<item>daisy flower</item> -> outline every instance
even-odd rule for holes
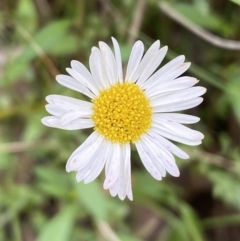
[[[126,196],[131,200],[133,199],[131,181],[130,144],[134,144],[142,162],[146,169],[155,179],[160,180],[166,176],[166,172],[176,177],[180,174],[174,158],[173,154],[183,159],[187,159],[189,155],[170,141],[174,141],[190,145],[199,145],[204,137],[203,134],[182,125],[195,123],[199,121],[198,117],[173,112],[189,109],[200,104],[204,100],[200,96],[204,94],[206,89],[202,87],[192,87],[199,81],[195,78],[186,76],[180,77],[189,67],[191,63],[184,63],[185,57],[179,56],[157,70],[167,52],[167,46],[160,48],[160,40],[154,42],[144,55],[144,44],[139,40],[133,46],[127,66],[125,78],[123,74],[120,48],[116,39],[112,38],[114,53],[106,43],[99,41],[99,48],[93,46],[89,61],[90,71],[81,63],[75,60],[71,61],[71,68],[66,69],[69,75],[57,75],[56,80],[62,85],[76,91],[90,98],[90,102],[60,95],[50,95],[46,97],[47,102],[46,109],[51,115],[42,119],[42,123],[46,126],[68,130],[76,130],[88,128],[93,128],[94,130],[84,143],[77,148],[68,159],[66,166],[67,172],[75,171],[77,182],[91,183],[98,176],[105,165],[105,180],[103,185],[104,189],[109,189],[111,196],[118,196],[122,201]]]

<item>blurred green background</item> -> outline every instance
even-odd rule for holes
[[[142,0],[68,0],[0,0],[0,241],[7,241],[136,241],[205,241],[240,241],[240,72],[240,51],[238,42],[238,49],[227,49],[223,47],[218,47],[204,40],[168,16],[157,0],[146,1]],[[66,73],[65,68],[69,66],[72,59],[79,60],[88,66],[88,59],[92,46],[97,45],[100,40],[111,44],[111,36],[117,38],[120,43],[125,67],[133,43],[137,39],[141,39],[147,48],[157,39],[161,40],[162,45],[168,45],[170,50],[167,55],[165,62],[183,53],[192,65],[186,74],[200,78],[200,84],[208,89],[202,105],[186,112],[201,117],[201,121],[192,127],[204,133],[205,137],[202,145],[198,147],[179,146],[191,155],[189,161],[177,159],[182,174],[178,179],[169,176],[160,182],[154,180],[144,168],[135,150],[132,151],[132,180],[134,201],[121,201],[117,198],[112,198],[102,187],[104,174],[92,183],[87,185],[75,182],[75,173],[65,173],[65,163],[69,156],[85,139],[92,130],[80,131],[68,131],[49,128],[42,125],[40,119],[47,115],[44,108],[46,95],[57,94],[83,98],[80,94],[60,86],[55,80],[55,74]],[[173,0],[165,2],[173,15],[179,14],[186,19],[188,23],[193,23],[211,33],[225,39],[240,40],[240,11],[239,0],[191,0],[181,1]]]

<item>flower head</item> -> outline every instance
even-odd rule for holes
[[[130,153],[130,143],[135,145],[144,166],[155,179],[160,180],[165,177],[167,172],[174,176],[179,176],[179,170],[172,154],[187,160],[188,155],[169,140],[191,145],[199,145],[204,136],[199,132],[186,127],[181,124],[191,124],[199,121],[198,117],[173,112],[189,109],[200,104],[203,100],[200,96],[204,94],[206,89],[202,87],[192,87],[199,81],[195,78],[186,76],[178,77],[189,68],[190,63],[184,63],[184,56],[179,56],[157,70],[167,51],[167,46],[160,48],[160,41],[154,42],[144,55],[144,47],[142,41],[137,41],[133,46],[127,67],[125,78],[123,76],[120,48],[116,40],[112,38],[114,49],[114,54],[107,44],[99,41],[99,48],[93,46],[89,61],[90,71],[77,61],[71,61],[71,68],[66,69],[70,76],[66,75],[59,75],[55,78],[61,85],[77,91],[90,98],[91,102],[84,101],[69,97],[58,95],[51,95],[46,97],[47,102],[46,109],[51,115],[42,119],[43,124],[52,127],[69,130],[76,130],[94,127],[93,133],[75,150],[67,161],[66,171],[77,171],[76,177],[77,181],[91,182],[99,175],[105,165],[105,175],[104,188],[109,190],[112,197],[117,195],[123,200],[126,196],[132,201]]]

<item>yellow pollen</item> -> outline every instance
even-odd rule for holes
[[[142,90],[135,84],[127,82],[123,83],[118,83],[112,86],[108,89],[101,91],[98,97],[93,100],[93,112],[92,119],[95,124],[95,130],[99,133],[103,135],[107,139],[113,142],[117,142],[123,144],[130,142],[134,143],[136,141],[140,138],[142,134],[146,132],[151,127],[151,123],[152,109],[150,106],[148,99]]]

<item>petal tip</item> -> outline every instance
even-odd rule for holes
[[[66,172],[68,172],[68,173],[72,171],[74,171],[70,166],[69,162],[67,162],[66,166],[65,170],[66,168]],[[77,176],[76,177],[77,179]]]
[[[167,52],[168,50],[168,46],[167,45],[161,48],[161,49]]]
[[[68,173],[72,171],[67,167],[66,168],[66,172],[68,172]]]
[[[186,155],[181,158],[184,159],[186,160],[190,158],[190,157],[187,153]]]
[[[176,170],[176,172],[170,174],[175,177],[179,177],[180,175],[180,171],[179,170]]]
[[[45,117],[41,119],[41,123],[44,125],[48,126],[46,121],[46,117]]]

